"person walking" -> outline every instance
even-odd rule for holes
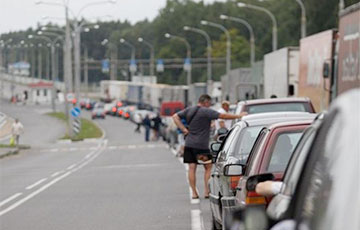
[[[196,186],[196,168],[199,163],[198,159],[202,161],[204,157],[198,157],[201,156],[209,156],[210,154],[209,146],[211,121],[218,119],[239,119],[248,113],[242,113],[238,115],[224,113],[220,113],[209,108],[211,105],[211,97],[206,94],[199,96],[198,104],[187,108],[173,115],[173,119],[178,128],[185,134],[184,163],[189,164],[189,169],[188,176],[189,182],[192,192],[192,199],[198,199],[199,195]],[[209,198],[209,194],[208,181],[210,177],[212,165],[211,161],[207,161],[204,165],[205,170],[204,179],[205,190],[204,191],[204,198]],[[188,125],[186,128],[181,121],[181,119],[186,119]]]
[[[143,122],[142,122],[145,128],[145,141],[147,142],[149,141],[150,131],[151,125],[151,121],[148,114],[147,114],[143,120]]]
[[[20,135],[24,132],[24,128],[22,124],[20,123],[18,119],[15,119],[15,121],[12,126],[11,133],[12,131],[12,137],[14,138],[15,144],[18,148],[19,147],[19,143]]]
[[[157,114],[152,120],[153,124],[153,128],[154,132],[153,140],[156,140],[156,142],[159,138],[160,130],[160,126],[162,123],[162,121],[159,113],[157,113]]]
[[[136,124],[136,128],[135,128],[134,132],[141,133],[141,128],[140,130],[142,121],[143,120],[141,114],[137,113],[134,115],[134,121]]]

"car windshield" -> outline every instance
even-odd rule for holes
[[[291,156],[294,149],[298,143],[302,135],[302,131],[299,131],[295,132],[290,132],[282,133],[278,135],[271,155],[270,163],[269,163],[267,171],[270,172],[284,172],[286,168]]]
[[[247,112],[250,114],[262,113],[273,112],[292,111],[295,112],[311,112],[310,107],[307,103],[298,103],[293,102],[289,103],[278,103],[266,104],[248,105],[247,108],[248,106]]]
[[[242,163],[246,163],[247,159],[252,148],[259,133],[263,127],[264,126],[256,126],[254,127],[249,127],[245,128],[242,130],[237,142],[235,144],[233,149],[234,150],[229,152],[231,155],[241,160]]]

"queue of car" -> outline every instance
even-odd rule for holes
[[[216,157],[212,175],[209,181],[210,195],[210,206],[213,219],[213,229],[250,230],[276,230],[327,229],[331,230],[346,229],[354,230],[360,228],[360,181],[356,179],[360,176],[360,101],[360,90],[353,90],[339,97],[332,105],[326,114],[315,114],[299,112],[298,118],[294,115],[282,118],[281,114],[292,114],[292,112],[278,112],[268,111],[254,115],[248,115],[234,125],[227,135],[210,146]],[[281,181],[281,189],[279,193],[272,196],[266,196],[257,193],[256,186],[263,181]],[[309,112],[313,112],[310,100],[305,108],[310,108]],[[241,103],[243,107],[250,104],[255,102],[251,101]],[[272,109],[281,107],[275,105]]]

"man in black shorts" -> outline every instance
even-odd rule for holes
[[[196,189],[196,170],[199,158],[197,156],[201,155],[203,156],[210,153],[209,147],[210,129],[211,121],[219,118],[222,119],[241,119],[246,113],[238,115],[223,113],[218,112],[209,108],[211,105],[211,97],[206,94],[200,96],[197,106],[189,107],[173,115],[173,119],[175,123],[182,131],[186,137],[185,139],[184,162],[189,164],[189,169],[188,176],[190,186],[192,190],[192,198],[198,200],[199,196]],[[212,164],[205,162],[204,166],[205,170],[204,178],[205,182],[204,198],[208,198],[209,194],[209,189],[207,184],[210,177]],[[185,127],[181,121],[181,119],[186,119],[188,127]],[[202,161],[207,161],[203,157]]]

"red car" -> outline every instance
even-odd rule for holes
[[[249,176],[266,173],[271,173],[275,176],[275,180],[281,180],[285,170],[292,155],[293,151],[301,137],[304,130],[311,124],[313,120],[304,120],[302,121],[295,121],[278,123],[262,129],[258,136],[245,165],[235,165],[232,167],[242,167],[243,175],[240,180],[236,189],[236,206],[244,207],[245,205],[256,204],[267,205],[270,201],[271,198],[261,196],[253,192],[248,192],[246,189],[246,181]]]

